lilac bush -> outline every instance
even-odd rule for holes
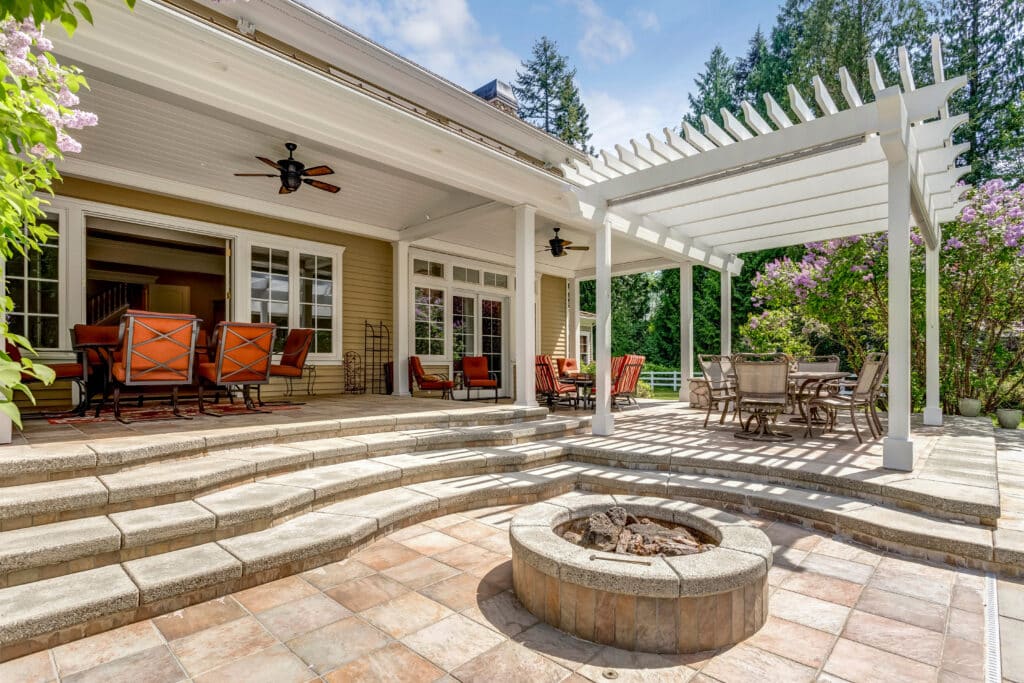
[[[1024,387],[1024,189],[995,178],[966,193],[967,203],[957,220],[943,226],[940,264],[942,340],[942,398],[945,409],[953,410],[959,396],[981,397],[988,411],[1007,403],[1019,402]],[[814,349],[829,342],[843,347],[850,367],[858,367],[866,352],[887,347],[887,232],[807,244],[801,259],[785,258],[768,263],[754,279],[755,305],[762,309],[745,323],[740,334],[753,348]],[[916,405],[923,403],[924,351],[924,241],[919,232],[911,232],[912,285],[913,387]]]

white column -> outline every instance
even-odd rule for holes
[[[596,283],[596,326],[594,332],[594,342],[596,353],[596,380],[595,389],[597,397],[592,427],[592,432],[596,435],[612,435],[614,431],[614,418],[611,411],[611,226],[608,222],[602,222],[595,235]]]
[[[515,240],[516,274],[516,297],[514,311],[515,354],[516,366],[516,406],[536,406],[535,373],[536,339],[537,322],[536,318],[535,229],[535,208],[528,205],[519,205],[513,208]]]
[[[731,276],[727,269],[721,272],[720,277],[720,324],[721,328],[720,339],[720,352],[723,356],[732,354],[731,343],[731,328],[732,306]]]
[[[883,443],[883,467],[910,472],[913,468],[913,445],[910,435],[911,389],[910,341],[911,337],[910,245],[910,194],[908,161],[905,154],[900,157],[892,156],[889,160],[888,193],[888,347],[889,359],[888,398],[888,434]]]
[[[393,271],[392,275],[393,285],[393,396],[410,396],[408,372],[408,363],[410,348],[410,318],[409,245],[409,241],[397,241],[392,243],[393,255]]]
[[[568,332],[570,336],[568,347],[569,351],[569,357],[574,358],[580,361],[580,342],[579,344],[581,330],[580,323],[580,282],[577,278],[573,278],[569,283],[569,319]]]
[[[680,265],[679,273],[680,319],[680,353],[681,383],[679,394],[679,401],[689,401],[689,380],[693,373],[694,357],[693,328],[693,265],[689,261]]]
[[[926,247],[926,405],[923,416],[924,425],[941,426],[943,422],[940,398],[939,338],[940,332],[939,299],[940,277],[939,279],[940,237],[934,249]]]

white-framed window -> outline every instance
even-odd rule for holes
[[[445,289],[416,286],[414,290],[414,353],[419,356],[444,357],[446,353],[446,293]]]
[[[480,284],[480,269],[469,268],[462,266],[453,266],[453,281],[471,284]]]
[[[584,365],[590,363],[592,358],[592,332],[588,330],[581,332],[579,339],[579,362]]]
[[[502,289],[507,289],[509,285],[509,276],[506,274],[486,271],[483,273],[484,277],[484,285],[490,287]]]
[[[426,276],[437,278],[445,278],[445,267],[443,263],[436,261],[425,259],[417,258],[413,260],[413,275]]]
[[[39,250],[30,249],[24,256],[16,252],[3,265],[7,294],[13,300],[13,310],[8,316],[9,330],[25,337],[38,350],[54,350],[61,347],[63,326],[61,322],[62,299],[61,278],[63,259],[60,222],[57,216],[49,215],[44,219],[38,220],[54,229],[59,234],[39,246]]]

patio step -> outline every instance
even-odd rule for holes
[[[322,420],[297,420],[291,423],[254,426],[250,425],[198,431],[184,431],[169,426],[169,433],[106,439],[86,439],[37,445],[20,445],[0,448],[0,486],[7,486],[113,473],[123,469],[165,460],[187,458],[232,449],[246,448],[258,444],[289,444],[294,442],[423,429],[467,429],[479,426],[523,425],[548,418],[548,409],[541,407],[529,408],[506,405],[441,408],[436,410]]]
[[[629,469],[568,461],[535,466],[523,472],[482,473],[402,485],[397,479],[392,486],[307,510],[274,526],[105,566],[0,589],[0,661],[134,620],[141,619],[292,574],[307,571],[345,557],[378,537],[405,525],[472,508],[540,500],[575,489],[626,495],[651,495],[704,502],[715,507],[740,510],[799,521],[823,531],[928,559],[987,569],[1008,569],[1007,558],[994,544],[992,530],[879,506],[859,499],[748,480]],[[180,519],[207,529],[211,521],[189,502],[176,511]],[[83,543],[102,543],[111,530],[95,520],[91,529],[79,528]],[[268,490],[283,485],[262,483]]]

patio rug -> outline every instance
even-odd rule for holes
[[[142,421],[172,420],[176,419],[169,404],[149,407],[122,407],[121,414],[128,422]],[[93,417],[93,410],[88,411],[85,416],[66,416],[48,418],[48,423],[56,425],[66,424],[70,425],[112,422],[116,422],[112,408],[105,408],[98,417]],[[212,404],[208,410],[226,416],[250,413],[242,403],[230,404]],[[274,412],[300,409],[301,405],[266,405],[259,410]],[[199,415],[198,406],[192,405],[180,406],[179,410],[184,416],[193,418]]]

